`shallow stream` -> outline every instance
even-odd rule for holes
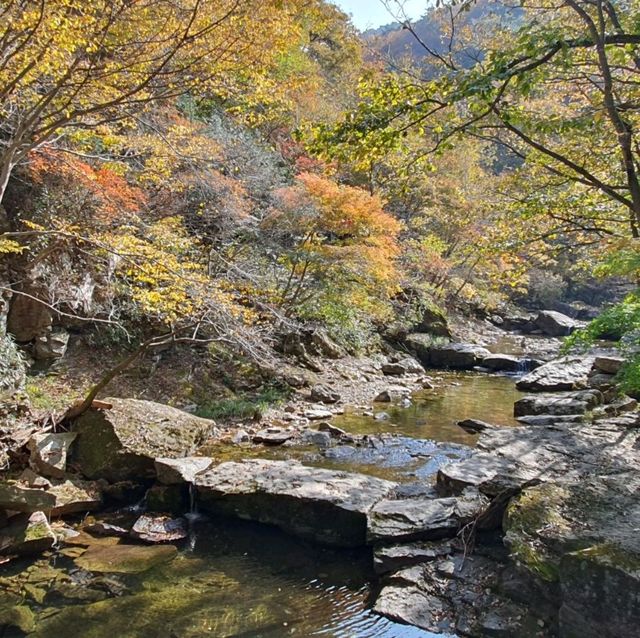
[[[195,521],[191,541],[182,545],[174,559],[138,573],[109,573],[109,567],[99,572],[85,570],[71,551],[40,559],[29,571],[17,563],[0,567],[0,606],[18,603],[35,617],[35,631],[29,635],[39,638],[159,638],[195,638],[201,636],[245,638],[309,637],[340,638],[428,638],[433,634],[379,617],[371,611],[376,586],[370,550],[349,551],[325,549],[293,538],[269,527],[237,521]],[[416,393],[409,408],[377,403],[373,413],[386,412],[389,418],[382,420],[353,409],[333,422],[353,434],[388,435],[393,452],[384,456],[374,444],[368,456],[319,454],[317,450],[290,448],[240,448],[211,451],[220,454],[300,459],[313,464],[372,473],[402,480],[427,483],[442,462],[468,454],[476,439],[454,424],[462,418],[476,418],[507,426],[517,425],[512,416],[513,403],[518,396],[511,378],[478,374],[437,374],[437,389]],[[2,637],[25,635],[4,633]]]

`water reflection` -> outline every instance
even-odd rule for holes
[[[136,577],[126,577],[129,594],[91,604],[44,609],[35,637],[78,636],[85,638],[156,638],[160,636],[175,638],[196,638],[200,636],[214,636],[218,638],[262,638],[322,636],[326,638],[429,638],[434,635],[416,628],[398,624],[374,614],[369,609],[372,592],[371,554],[365,550],[336,550],[314,546],[290,537],[270,527],[237,521],[229,522],[200,522],[197,527],[197,540],[192,551],[185,551],[172,561]]]
[[[462,430],[456,423],[461,420],[472,418],[503,426],[514,426],[518,424],[513,415],[513,403],[523,395],[517,391],[513,377],[478,373],[462,373],[444,372],[433,377],[438,387],[432,390],[424,390],[413,395],[412,405],[406,408],[393,405],[376,404],[376,412],[385,411],[391,418],[382,421],[351,410],[344,415],[335,418],[334,423],[350,432],[361,434],[393,432],[410,437],[470,445],[474,445],[477,437]]]

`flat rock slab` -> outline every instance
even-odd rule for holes
[[[597,390],[586,390],[577,392],[549,394],[538,394],[523,397],[514,403],[514,417],[544,414],[551,415],[582,415],[603,402],[602,394]]]
[[[497,496],[501,491],[522,487],[533,481],[571,480],[578,481],[597,472],[603,475],[615,475],[632,472],[640,472],[640,432],[637,427],[639,418],[632,412],[628,417],[622,416],[595,422],[591,424],[576,424],[566,423],[515,428],[500,428],[483,432],[478,439],[476,450],[471,456],[456,463],[450,463],[440,469],[437,480],[441,493],[445,495],[459,495],[467,487],[471,486],[490,496]]]
[[[39,511],[48,511],[55,506],[56,496],[42,489],[27,487],[19,483],[13,482],[4,482],[0,484],[0,508],[26,513],[33,513]]]
[[[379,546],[374,550],[374,568],[377,574],[383,574],[396,571],[419,564],[425,563],[450,554],[453,551],[451,543],[445,542],[419,541],[397,545]]]
[[[532,391],[566,391],[579,389],[587,387],[589,375],[592,369],[595,360],[594,356],[576,356],[570,355],[548,362],[523,377],[515,384],[519,390]]]
[[[397,484],[365,475],[308,467],[292,461],[271,461],[256,459],[239,462],[226,462],[197,476],[195,483],[202,508],[212,512],[275,525],[289,533],[328,544],[340,546],[359,546],[366,544],[367,514],[376,504],[390,494]]]
[[[155,477],[154,459],[159,458],[181,458],[193,453],[199,444],[205,440],[215,425],[213,421],[197,417],[172,407],[149,401],[129,399],[111,398],[104,400],[112,405],[112,409],[102,410],[91,409],[74,422],[74,430],[78,435],[73,447],[73,460],[87,478],[104,478],[111,482],[126,480],[139,480]]]
[[[252,438],[253,443],[267,445],[281,445],[293,438],[296,433],[292,430],[287,430],[279,428],[269,428],[258,431]]]
[[[433,540],[455,536],[460,528],[482,512],[489,502],[487,498],[476,492],[459,497],[437,498],[439,499],[419,498],[381,501],[369,512],[368,539],[371,544],[397,541],[424,540]]]
[[[82,513],[95,510],[100,508],[102,504],[102,494],[99,486],[97,482],[80,480],[74,477],[65,481],[54,482],[47,492],[55,497],[55,503],[49,511],[52,516],[56,516],[65,515],[73,513]]]
[[[159,458],[155,459],[154,463],[158,481],[165,485],[172,485],[188,483],[193,483],[197,474],[206,470],[212,465],[213,459],[206,457],[185,457],[176,459],[168,458]]]

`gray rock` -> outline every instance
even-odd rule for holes
[[[569,424],[583,423],[586,417],[582,414],[570,415],[559,415],[541,414],[539,415],[534,415],[517,417],[517,420],[524,425],[535,426],[557,426]]]
[[[367,515],[376,503],[386,497],[395,487],[394,483],[370,476],[308,467],[294,461],[271,461],[256,459],[221,464],[196,477],[199,503],[204,510],[275,525],[292,534],[329,544],[344,546],[358,546],[366,543]]]
[[[251,438],[248,432],[244,430],[239,430],[234,433],[232,440],[235,445],[236,444],[246,443],[250,442]]]
[[[594,357],[570,355],[548,362],[525,376],[517,382],[516,386],[519,390],[534,391],[551,391],[574,390],[587,387],[589,374],[593,366]]]
[[[429,349],[429,364],[434,367],[441,368],[461,369],[470,370],[481,364],[483,360],[492,354],[485,348],[474,344],[462,343],[456,343],[440,346],[434,346]]]
[[[293,430],[287,430],[280,428],[273,427],[271,428],[267,428],[259,431],[252,437],[252,441],[257,444],[271,445],[272,446],[281,445],[293,438],[294,434]]]
[[[310,397],[312,401],[316,401],[322,403],[326,403],[330,404],[335,403],[340,400],[341,396],[329,386],[323,385],[316,385],[311,388]]]
[[[149,401],[126,399],[110,398],[105,400],[114,407],[107,410],[90,410],[75,421],[73,429],[78,435],[73,447],[72,458],[84,475],[90,478],[104,478],[112,482],[131,479],[138,480],[155,477],[155,458],[180,458],[191,454],[207,437],[215,425],[213,421],[197,417],[172,407]]]
[[[74,513],[83,513],[100,509],[102,505],[102,489],[98,482],[81,480],[76,477],[65,480],[53,480],[52,485],[47,491],[48,494],[54,496],[55,502],[51,508],[45,510],[52,516],[61,516]]]
[[[329,448],[332,444],[332,438],[330,433],[325,431],[305,430],[302,434],[302,441],[304,444],[313,445],[323,448]]]
[[[386,412],[378,412],[374,414],[374,419],[378,421],[383,421],[388,420],[390,419],[390,415]]]
[[[424,309],[420,322],[412,329],[419,333],[428,333],[435,336],[450,338],[451,336],[451,332],[445,314],[439,309],[435,307],[428,307]]]
[[[0,400],[8,398],[24,389],[26,378],[26,367],[23,357],[12,338],[0,330]]]
[[[502,327],[503,329],[509,331],[519,331],[525,333],[530,333],[535,328],[534,319],[532,316],[512,316],[503,318]]]
[[[509,505],[505,519],[506,542],[521,564],[527,568],[533,578],[541,578],[548,583],[559,585],[560,635],[590,638],[634,635],[640,622],[640,505],[637,496],[640,487],[639,476],[635,473],[617,476],[592,476],[576,482],[545,483],[528,489]],[[610,616],[615,609],[615,622]]]
[[[37,337],[35,341],[34,351],[34,357],[38,360],[51,360],[63,358],[66,353],[70,336],[66,330],[59,328],[57,329],[48,331],[43,335]]]
[[[26,513],[33,513],[39,511],[49,511],[55,506],[56,496],[42,489],[33,489],[15,482],[4,482],[0,483],[0,508]]]
[[[41,553],[51,548],[56,541],[56,537],[48,522],[47,516],[40,511],[29,514],[23,514],[13,517],[10,522],[9,526],[0,530],[0,554],[11,554],[24,555]]]
[[[486,430],[490,430],[499,427],[480,420],[474,419],[466,419],[458,422],[457,421],[457,425],[466,431],[473,434],[482,432]]]
[[[160,516],[142,515],[137,519],[130,532],[131,537],[147,542],[154,543],[161,543],[172,542],[186,538],[188,535],[188,530],[187,521],[183,518],[172,518],[168,516]]]
[[[73,432],[59,433],[37,434],[31,437],[28,444],[30,451],[30,463],[35,470],[44,475],[56,478],[61,478],[65,475],[68,451],[77,434]]]
[[[425,371],[423,366],[417,361],[411,357],[406,357],[396,362],[389,362],[382,365],[381,369],[383,373],[388,376],[403,376],[409,374],[424,374]]]
[[[334,413],[329,410],[317,408],[312,408],[304,412],[304,416],[308,419],[312,420],[316,420],[332,418]]]
[[[318,431],[325,432],[329,433],[331,437],[335,438],[339,438],[344,436],[348,433],[342,429],[327,422],[320,422],[317,427]]]
[[[631,412],[636,410],[638,406],[638,401],[630,396],[623,395],[604,407],[604,413],[616,416],[627,412]]]
[[[541,330],[543,334],[554,337],[566,336],[578,329],[585,327],[586,323],[575,320],[559,312],[546,310],[540,312],[537,316],[534,322],[536,327]]]
[[[446,541],[435,542],[427,541],[419,541],[398,545],[380,546],[375,548],[374,553],[374,568],[377,574],[383,574],[395,571],[434,560],[450,554],[453,550],[451,544]]]
[[[519,417],[533,415],[582,415],[604,402],[600,392],[594,389],[579,392],[556,394],[543,394],[526,396],[514,403],[514,416]]]
[[[38,297],[38,291],[26,290],[22,292],[33,295],[31,297],[21,294],[15,294],[11,300],[10,307],[7,319],[7,331],[14,336],[17,342],[22,343],[30,342],[39,336],[46,333],[52,323],[52,314],[50,309],[32,297]]]
[[[467,493],[460,497],[454,497],[434,499],[422,498],[395,500],[382,500],[369,513],[368,531],[367,535],[370,543],[386,543],[396,541],[425,540],[433,540],[455,536],[461,527],[478,515],[488,504],[488,498],[476,493]]]
[[[615,383],[615,375],[611,374],[599,373],[590,374],[588,380],[588,386],[592,388],[598,389],[602,391],[605,391],[613,387]]]
[[[521,363],[521,358],[513,355],[499,354],[491,354],[483,359],[481,365],[486,368],[492,371],[517,372],[521,371],[524,369]]]
[[[594,368],[601,373],[614,375],[618,373],[625,362],[624,357],[612,356],[595,356]]]
[[[375,611],[396,620],[417,626],[431,632],[480,637],[491,636],[502,636],[506,638],[532,638],[540,633],[539,619],[534,611],[505,599],[498,591],[499,574],[503,568],[501,564],[481,556],[456,554],[450,558],[436,559],[396,572],[388,579],[375,604]]]
[[[197,474],[206,470],[214,463],[213,459],[206,457],[186,457],[178,459],[164,458],[157,458],[154,462],[157,480],[164,485],[169,485],[189,483],[193,483]]]

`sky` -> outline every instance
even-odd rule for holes
[[[394,22],[393,18],[385,8],[381,0],[332,0],[333,3],[337,5],[345,12],[352,15],[354,24],[358,29],[363,30],[376,27]],[[421,17],[428,3],[427,0],[402,0],[407,14],[412,20]],[[394,5],[393,0],[388,4]]]

